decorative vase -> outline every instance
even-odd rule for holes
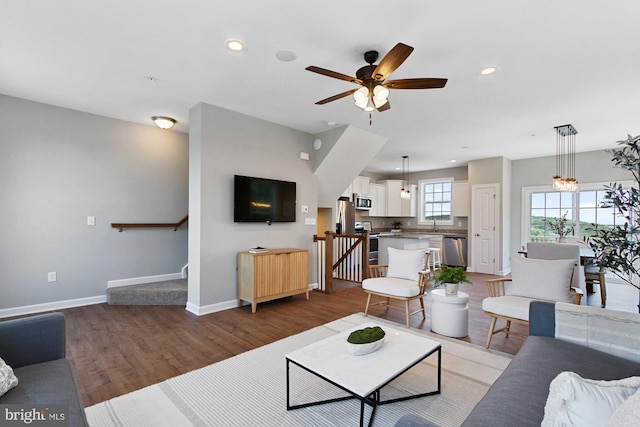
[[[556,243],[566,243],[566,238],[564,237],[556,237]]]
[[[459,287],[459,283],[446,283],[444,284],[445,290],[445,295],[448,296],[452,296],[457,295]]]
[[[356,344],[346,342],[348,351],[351,355],[358,356],[368,354],[376,351],[381,348],[384,342],[385,336],[376,341],[370,343]]]

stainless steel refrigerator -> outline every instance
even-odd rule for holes
[[[355,234],[355,204],[347,198],[340,198],[337,203],[336,224],[336,234]]]

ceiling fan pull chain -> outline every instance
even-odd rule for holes
[[[370,126],[372,126],[372,114],[370,113],[369,112]]]

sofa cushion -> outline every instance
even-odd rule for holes
[[[562,371],[572,371],[585,378],[600,380],[611,380],[640,375],[640,364],[599,351],[549,337],[529,336],[525,341],[518,354],[477,405],[462,426],[485,426],[490,425],[495,427],[530,426],[540,426],[544,415],[544,409],[551,381]]]
[[[499,313],[502,315],[514,318],[529,321],[529,305],[532,299],[518,296],[507,295],[505,296],[484,298],[482,302],[482,310],[493,313]]]
[[[382,277],[380,278],[371,278],[363,280],[362,284],[362,288],[369,291],[393,295],[403,297],[412,297],[418,295],[420,291],[417,281],[391,277]]]
[[[4,395],[7,391],[13,388],[18,385],[18,380],[14,373],[12,368],[6,364],[2,358],[0,358],[0,396]]]
[[[58,359],[53,361],[20,367],[15,369],[15,374],[19,379],[19,384],[0,398],[0,404],[24,404],[24,403],[69,405],[69,426],[82,426],[86,425],[84,410],[79,399],[70,364],[67,359]]]
[[[419,272],[423,271],[425,267],[426,254],[424,249],[412,250],[402,250],[389,247],[388,250],[388,264],[387,277],[392,277],[418,281],[419,277]]]
[[[608,419],[607,427],[633,427],[637,426],[640,415],[640,391],[638,391],[616,409],[609,420]]]
[[[518,257],[512,257],[511,262],[511,270],[512,282],[510,288],[510,294],[512,295],[550,301],[572,302],[570,290],[571,286],[571,279],[575,264],[575,260],[552,260],[534,259]]]
[[[562,426],[606,425],[616,409],[621,405],[640,388],[640,377],[632,377],[609,381],[585,379],[573,372],[562,372],[551,382],[544,412],[543,427]]]

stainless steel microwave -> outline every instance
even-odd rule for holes
[[[353,199],[355,206],[356,209],[361,210],[370,210],[372,207],[372,201],[369,195],[355,194],[354,192],[353,197]]]

